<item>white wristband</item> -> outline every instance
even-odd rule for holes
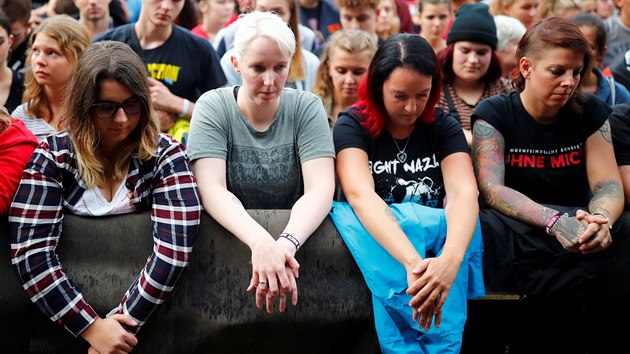
[[[183,101],[182,110],[180,113],[181,116],[187,116],[188,114],[188,110],[190,105],[190,101],[184,98]]]

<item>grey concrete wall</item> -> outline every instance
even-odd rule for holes
[[[370,295],[359,270],[328,217],[296,256],[301,265],[299,281],[299,300],[297,306],[289,306],[286,312],[268,314],[255,308],[254,295],[246,292],[251,270],[249,249],[204,213],[190,264],[168,300],[158,308],[138,335],[139,343],[134,353],[298,353],[379,353],[378,344],[374,330]],[[64,220],[64,233],[59,248],[60,258],[69,275],[81,286],[83,294],[96,311],[103,315],[116,305],[143,265],[152,247],[150,214],[145,213],[106,218],[85,218],[69,215]],[[86,353],[86,342],[52,323],[31,304],[19,283],[17,275],[9,261],[9,242],[0,242],[0,334],[4,347],[1,353]],[[279,234],[288,221],[289,210],[253,210],[249,213],[274,235]],[[7,235],[6,223],[2,222],[0,234]]]

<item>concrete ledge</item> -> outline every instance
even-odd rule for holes
[[[139,334],[139,344],[133,353],[298,353],[379,353],[378,344],[373,326],[371,297],[360,272],[330,219],[326,219],[296,256],[301,265],[298,306],[289,306],[286,312],[269,314],[256,309],[253,294],[245,292],[251,274],[250,253],[248,248],[204,213],[191,262],[169,299],[159,307]],[[68,214],[64,221],[64,234],[59,247],[60,258],[69,275],[82,289],[83,295],[102,316],[116,305],[143,265],[152,247],[149,213],[141,213],[108,218],[84,218]],[[28,299],[10,262],[8,241],[0,244],[0,312],[2,316],[1,336],[15,345],[8,352],[51,353],[86,353],[85,341],[74,337],[42,315]],[[290,212],[286,210],[253,210],[249,213],[274,235],[278,235],[287,223]],[[0,227],[5,236],[7,228],[5,220]]]
[[[374,326],[370,294],[357,265],[328,217],[296,255],[301,265],[299,284],[299,301],[296,307],[290,306],[285,313],[268,314],[256,309],[253,295],[245,292],[251,272],[249,249],[204,213],[191,262],[169,299],[159,307],[139,334],[139,344],[132,353],[170,354],[309,353],[345,353],[380,354]],[[150,213],[143,213],[104,218],[84,218],[68,214],[63,222],[65,232],[59,247],[60,259],[89,302],[103,316],[116,305],[143,265],[152,247]],[[86,353],[86,342],[73,336],[44,316],[28,299],[10,262],[6,220],[0,220],[0,235],[4,235],[4,242],[0,242],[0,327],[1,353],[61,354]],[[491,288],[486,299],[470,301],[462,353],[508,353],[517,333],[519,304],[517,295],[492,293]],[[613,242],[606,272],[601,279],[607,304],[616,299],[626,304],[630,299],[630,283],[626,280],[630,270],[630,232],[625,232],[623,237]],[[250,214],[274,235],[278,235],[288,222],[289,210],[251,210]],[[630,225],[630,213],[625,213],[617,226]],[[604,311],[609,314],[614,317],[616,311]]]

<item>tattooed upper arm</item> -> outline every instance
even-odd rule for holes
[[[611,127],[609,120],[607,119],[604,123],[599,129],[600,134],[601,134],[605,141],[611,144],[612,144],[612,140]]]
[[[504,163],[504,143],[503,136],[491,125],[482,119],[478,119],[474,124],[473,129],[473,141],[472,152],[473,164],[479,188],[482,193],[487,190],[490,186],[498,184],[503,184],[505,168]]]

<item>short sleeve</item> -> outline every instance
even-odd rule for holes
[[[227,108],[228,103],[221,91],[226,89],[216,89],[208,92],[202,95],[198,100],[193,111],[187,144],[188,156],[191,161],[201,158],[219,158],[225,160],[227,159],[228,145],[228,125],[227,120],[233,118],[230,112]]]
[[[324,157],[333,157],[335,156],[332,138],[326,114],[320,99],[311,93],[298,91],[298,109],[296,114],[300,121],[297,136],[298,152],[301,163],[317,158]]]
[[[349,148],[359,148],[367,153],[369,149],[368,141],[370,141],[369,137],[365,129],[362,125],[355,109],[350,109],[340,114],[333,130],[333,138],[335,149],[337,154],[344,149]]]

